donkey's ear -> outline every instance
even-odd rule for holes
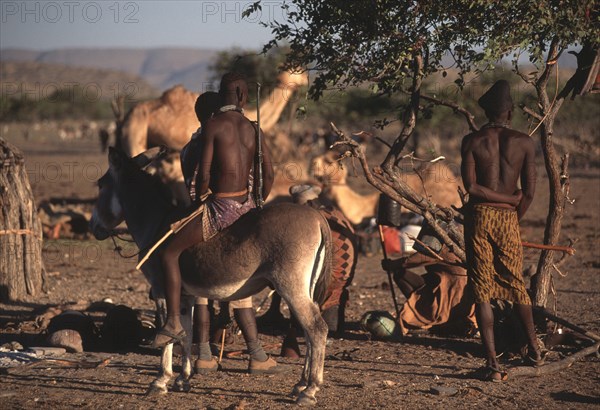
[[[145,168],[148,164],[159,156],[161,152],[161,147],[153,147],[141,153],[134,157],[133,156],[133,161],[141,168]]]

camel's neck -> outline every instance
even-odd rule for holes
[[[275,125],[279,119],[287,103],[292,100],[292,96],[296,88],[288,84],[276,87],[267,98],[262,101],[260,108],[261,129],[265,132],[269,132]],[[247,111],[246,116],[252,121],[256,120],[257,115],[255,111]]]

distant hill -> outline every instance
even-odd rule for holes
[[[188,89],[199,92],[211,89],[209,81],[211,77],[210,66],[214,61],[219,51],[207,49],[179,48],[161,48],[147,49],[125,48],[100,48],[96,49],[78,48],[70,48],[45,51],[39,51],[23,49],[0,49],[0,62],[32,62],[58,64],[70,67],[76,67],[100,69],[118,71],[143,78],[152,86],[158,90],[163,91],[177,84],[181,84]],[[576,68],[576,61],[575,57],[564,52],[559,61],[561,70]],[[445,57],[444,66],[453,66],[450,57]]]
[[[209,67],[218,52],[214,50],[178,48],[137,49],[109,48],[95,49],[73,48],[48,51],[38,51],[19,49],[6,49],[0,51],[0,62],[30,62],[58,64],[71,67],[90,68],[119,71],[143,78],[151,85],[161,91],[180,83],[191,90],[199,91],[207,87],[202,85],[210,79]]]
[[[138,76],[118,71],[104,69],[73,67],[60,64],[25,61],[17,62],[10,62],[0,61],[0,88],[2,92],[2,97],[18,97],[22,95],[35,100],[51,97],[52,93],[61,89],[67,89],[78,85],[88,100],[106,99],[112,101],[119,93],[125,95],[130,100],[138,100],[145,99],[160,94],[159,90],[153,87],[144,79]]]

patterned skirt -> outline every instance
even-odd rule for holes
[[[219,232],[231,225],[243,215],[256,207],[255,203],[250,194],[244,203],[240,203],[235,200],[228,198],[220,198],[211,194],[205,202],[205,210],[203,214],[203,237],[205,241],[209,240]]]
[[[488,302],[492,299],[499,299],[519,304],[531,304],[522,275],[523,250],[521,240],[517,215],[517,211],[476,204],[465,217],[465,239],[467,262],[467,273],[476,304]]]

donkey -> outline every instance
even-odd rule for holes
[[[191,310],[194,295],[217,300],[238,300],[255,294],[268,286],[274,288],[288,304],[305,332],[307,350],[302,376],[291,393],[297,397],[297,403],[303,405],[316,405],[315,395],[322,383],[327,331],[327,326],[320,314],[318,304],[324,296],[330,279],[331,267],[331,234],[326,220],[315,210],[295,204],[285,203],[250,212],[208,241],[196,244],[182,254],[180,260],[182,280],[182,302],[183,312],[182,322],[188,335],[183,346],[183,373],[176,382],[176,389],[189,390],[191,338]],[[109,170],[99,181],[99,195],[90,224],[94,236],[100,240],[108,238],[115,227],[124,220],[142,255],[167,230],[169,223],[181,216],[161,181],[143,171],[154,153],[150,150],[132,159],[112,147],[109,151]],[[157,256],[153,254],[142,270],[151,283],[155,301],[162,296],[162,270]],[[166,385],[172,375],[171,344],[163,350],[161,375],[151,384],[151,391],[156,388],[166,393]],[[164,313],[164,305],[159,302],[156,307]]]

